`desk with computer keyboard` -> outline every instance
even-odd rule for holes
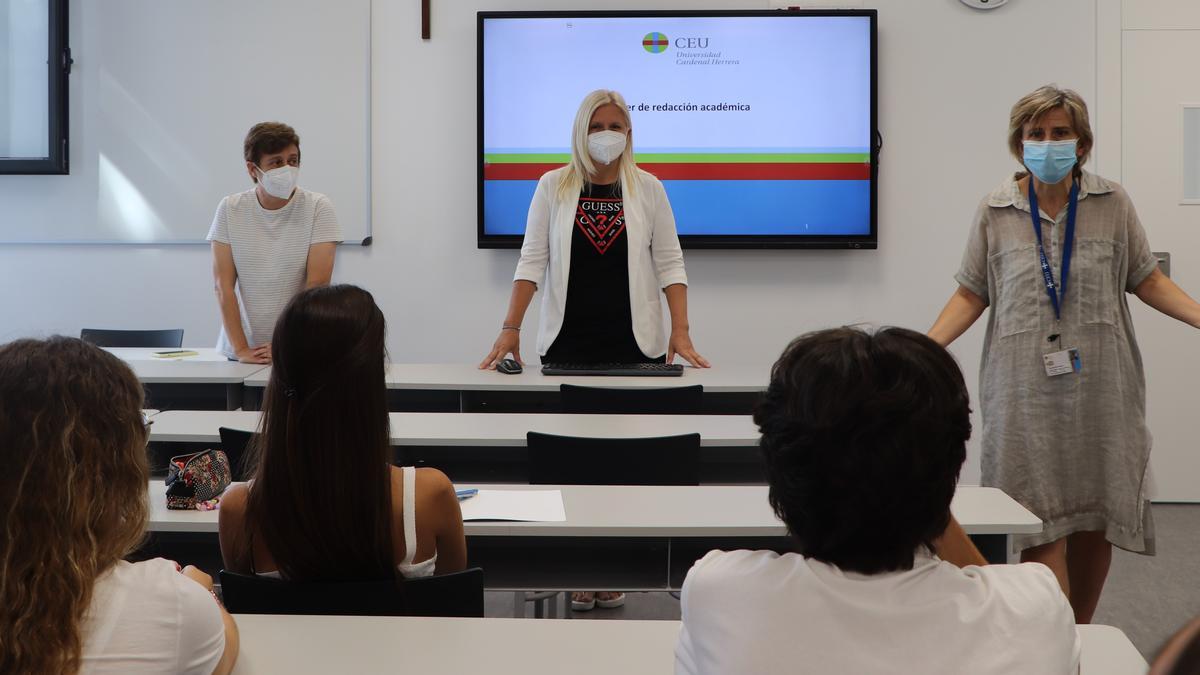
[[[573,376],[628,377],[682,377],[685,369],[685,365],[674,363],[634,363],[630,364],[614,363],[545,363],[540,366],[541,373],[546,376],[558,376],[569,377]]]
[[[720,364],[708,369],[684,367],[678,376],[637,376],[545,375],[537,364],[527,363],[523,373],[505,374],[492,370],[482,370],[471,364],[410,364],[394,363],[389,365],[386,380],[389,391],[389,406],[392,411],[461,412],[559,412],[558,393],[562,384],[590,387],[621,388],[661,388],[699,385],[703,386],[703,408],[694,412],[709,414],[748,414],[768,383],[770,366],[754,365]],[[271,372],[269,367],[245,378],[246,409],[257,409]]]

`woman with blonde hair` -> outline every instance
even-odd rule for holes
[[[1043,562],[1055,573],[1081,624],[1091,621],[1109,568],[1113,545],[1150,556],[1154,551],[1153,527],[1146,486],[1151,437],[1146,425],[1144,373],[1125,293],[1132,293],[1155,310],[1200,328],[1200,306],[1161,272],[1129,196],[1119,184],[1082,170],[1094,143],[1085,102],[1076,92],[1046,85],[1020,99],[1010,111],[1009,150],[1024,167],[985,198],[976,214],[957,279],[959,285],[928,334],[945,347],[990,308],[981,366],[982,484],[1001,488],[1043,520],[1042,533],[1013,538],[1023,561]]]
[[[677,354],[696,367],[710,366],[691,344],[687,314],[687,279],[671,207],[661,181],[637,167],[633,157],[631,120],[625,100],[617,91],[595,90],[584,98],[573,121],[571,162],[540,177],[529,211],[525,233],[507,312],[494,345],[479,367],[493,368],[510,354],[521,363],[519,330],[526,311],[540,283],[544,285],[537,349],[543,363],[670,363]],[[572,604],[576,610],[621,606],[623,593],[575,593]],[[667,299],[671,320],[671,336],[664,336],[660,289]]]
[[[661,181],[637,167],[633,156],[631,121],[625,100],[616,91],[596,90],[584,97],[573,123],[570,163],[541,176],[529,210],[525,234],[508,308],[500,333],[480,368],[493,367],[510,354],[521,363],[519,327],[539,284],[545,283],[537,347],[543,362],[611,363],[671,362],[677,354],[698,368],[710,365],[691,344],[687,312],[687,278],[671,208]],[[660,291],[665,294],[671,318],[671,335],[664,335]]]
[[[238,651],[237,627],[213,596],[211,577],[189,566],[181,571],[175,563],[160,559],[131,564],[122,560],[141,543],[146,528],[148,471],[142,388],[132,371],[116,357],[74,338],[54,337],[47,340],[18,340],[0,348],[0,491],[0,673],[90,673],[169,672],[202,675],[231,672]]]

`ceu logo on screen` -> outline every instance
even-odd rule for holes
[[[642,41],[642,45],[647,52],[655,54],[661,53],[665,51],[669,45],[669,41],[666,35],[658,32],[652,32],[645,35]]]

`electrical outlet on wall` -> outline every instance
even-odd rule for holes
[[[1170,277],[1171,275],[1171,254],[1168,252],[1153,252],[1152,254],[1156,258],[1159,268],[1165,276]]]

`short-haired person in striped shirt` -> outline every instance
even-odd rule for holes
[[[221,199],[207,238],[212,243],[214,284],[223,323],[217,348],[231,359],[253,363],[271,363],[271,335],[278,316],[296,294],[305,289],[328,284],[332,275],[336,246],[342,239],[342,232],[330,200],[325,195],[297,187],[301,153],[299,137],[291,126],[277,122],[255,123],[245,138],[243,146],[246,169],[253,187]]]

